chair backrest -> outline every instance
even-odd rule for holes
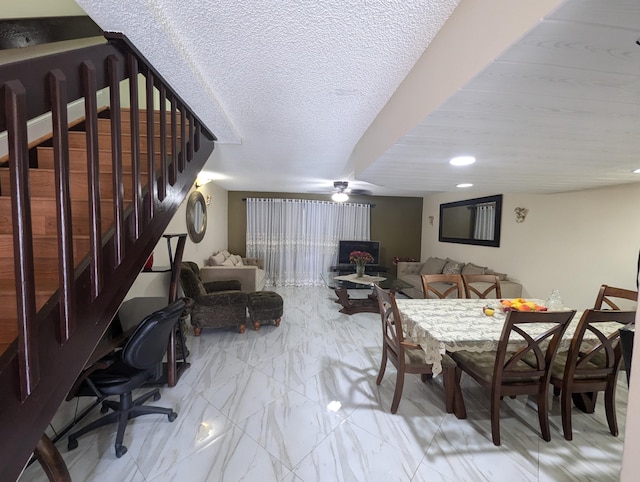
[[[466,298],[476,298],[485,299],[494,291],[496,299],[502,298],[502,294],[501,290],[500,281],[497,275],[465,274],[462,277]]]
[[[441,299],[448,298],[463,298],[464,296],[462,280],[460,274],[422,274],[421,276],[424,298],[426,299],[430,298],[429,293],[433,293],[436,297]],[[435,283],[444,283],[446,284],[445,288],[442,288],[442,291],[434,286]]]
[[[567,357],[564,375],[565,380],[580,379],[604,379],[608,376],[617,372],[621,364],[622,352],[619,329],[626,325],[633,323],[635,319],[635,311],[597,310],[592,309],[584,312],[575,331]],[[594,343],[593,340],[584,340],[584,336],[588,331],[597,337],[598,341]]]
[[[141,321],[129,338],[122,351],[122,360],[127,364],[138,369],[151,369],[161,362],[166,352],[171,331],[179,320],[185,306],[184,299],[180,299],[170,305],[149,315]]]
[[[611,299],[613,298],[629,300],[634,302],[638,300],[638,292],[636,291],[608,286],[603,284],[600,288],[594,305],[594,309],[598,310],[602,309],[605,303],[610,308],[614,310],[618,310],[622,309]]]
[[[530,384],[549,383],[550,375],[550,369],[561,339],[575,313],[574,311],[540,312],[528,312],[510,311],[506,318],[498,347],[494,369],[493,384],[498,384],[525,381]]]
[[[402,328],[402,320],[396,302],[394,295],[384,290],[377,285],[374,285],[374,290],[377,297],[382,324],[383,342],[394,357],[399,361],[404,359],[404,349],[402,343],[404,340],[404,336]]]
[[[206,294],[206,291],[200,278],[198,273],[195,272],[192,267],[190,262],[181,262],[180,277],[180,283],[185,296],[195,300],[201,295]]]

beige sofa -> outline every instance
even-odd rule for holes
[[[410,284],[411,288],[404,288],[399,291],[412,298],[423,298],[421,278],[421,274],[436,274],[445,272],[451,274],[497,274],[500,280],[501,289],[503,298],[516,298],[522,296],[522,285],[516,281],[508,278],[506,274],[496,272],[486,267],[482,267],[471,263],[464,263],[449,259],[431,257],[423,262],[398,262],[397,267],[397,278]],[[436,289],[442,289],[444,285],[438,287],[436,282]]]
[[[248,292],[261,291],[264,289],[266,278],[266,273],[264,269],[264,259],[260,258],[243,258],[238,255],[232,255],[227,251],[220,251],[209,258],[208,265],[204,266],[200,269],[200,275],[202,282],[237,279],[241,282],[241,291]]]

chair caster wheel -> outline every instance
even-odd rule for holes
[[[77,439],[73,438],[72,440],[71,436],[68,441],[68,445],[67,447],[69,451],[76,449],[78,447],[78,443]]]
[[[172,413],[168,414],[168,419],[171,423],[172,422],[177,418],[178,414],[175,412],[170,412]]]
[[[121,447],[116,447],[115,450],[116,457],[119,458],[126,453],[127,453],[127,449],[128,450],[126,446],[119,446]]]
[[[103,404],[100,409],[100,413],[102,414],[106,414],[109,410],[109,407],[104,404]]]
[[[154,393],[153,400],[156,401],[160,400],[161,396],[162,395],[159,392],[155,394]]]

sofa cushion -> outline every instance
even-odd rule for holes
[[[232,259],[231,258],[227,258],[222,264],[222,266],[226,266],[230,267],[235,266]]]
[[[231,259],[235,266],[243,266],[243,264],[242,257],[239,255],[232,255],[228,258]]]
[[[490,269],[485,270],[485,274],[495,275],[498,276],[499,280],[502,281],[506,280],[507,278],[507,274],[503,273],[499,273],[494,271]]]
[[[229,251],[226,250],[222,250],[218,252],[223,255],[226,261],[231,255]]]
[[[225,260],[225,258],[223,254],[219,252],[218,254],[212,255],[209,259],[209,265],[214,266],[222,266]]]
[[[461,274],[465,275],[466,274],[478,274],[482,275],[486,273],[485,272],[487,268],[485,267],[478,266],[472,263],[468,263],[461,269]]]
[[[445,274],[461,274],[462,268],[464,267],[464,263],[449,259],[447,259],[447,261],[443,268],[442,273]]]
[[[425,262],[420,273],[421,274],[441,274],[443,271],[443,269],[447,262],[447,260],[435,257],[429,257]]]

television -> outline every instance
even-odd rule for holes
[[[338,248],[338,264],[350,264],[349,257],[350,253],[354,251],[365,251],[371,254],[374,260],[370,265],[379,265],[380,247],[380,241],[360,240],[340,240]]]

